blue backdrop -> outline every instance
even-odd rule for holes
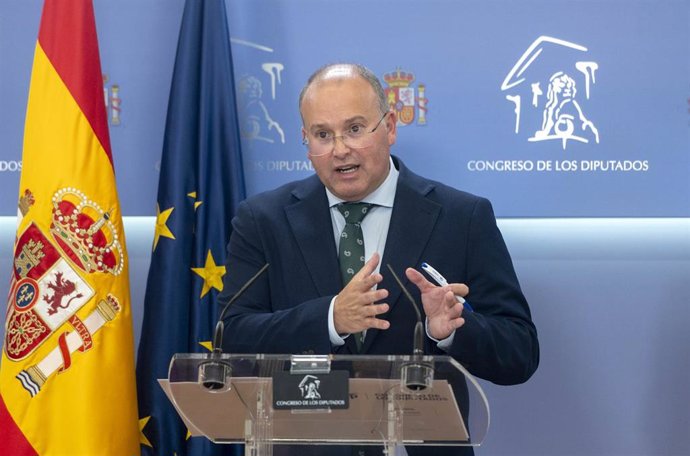
[[[312,173],[301,140],[296,96],[310,73],[324,63],[343,60],[363,62],[384,80],[392,106],[399,111],[402,121],[396,152],[414,169],[439,180],[491,198],[499,217],[682,217],[690,215],[688,134],[690,83],[690,6],[687,1],[528,1],[394,0],[329,2],[322,0],[233,0],[227,2],[233,49],[248,193],[261,191]],[[119,187],[125,215],[153,215],[159,171],[165,113],[182,1],[95,1],[112,138],[119,181],[137,184]],[[15,214],[26,97],[41,1],[3,1],[0,36],[2,110],[0,116],[0,216]]]
[[[403,120],[395,150],[414,171],[492,199],[540,334],[543,361],[533,379],[525,385],[506,388],[485,384],[492,407],[492,427],[479,455],[690,455],[690,260],[690,3],[686,0],[552,0],[548,1],[470,0],[227,0],[248,194],[252,194],[311,173],[301,139],[296,97],[310,72],[325,63],[350,59],[364,63],[384,80],[391,101]],[[129,247],[135,329],[139,338],[146,276],[150,259],[165,117],[184,0],[94,0],[113,149]],[[42,1],[0,0],[0,217],[0,260],[0,296],[5,296],[11,262],[26,99]]]

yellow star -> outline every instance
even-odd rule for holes
[[[174,209],[174,206],[161,212],[159,207],[157,203],[157,214],[154,237],[154,241],[153,252],[156,249],[158,241],[161,236],[173,239],[175,239],[175,237],[169,229],[166,224],[169,217]]]
[[[209,249],[206,260],[205,266],[202,268],[192,268],[190,269],[204,279],[204,283],[200,298],[202,298],[209,292],[212,287],[219,291],[223,291],[223,283],[222,278],[225,274],[226,270],[225,266],[218,266],[216,265],[210,249]]]
[[[153,446],[145,435],[143,431],[144,428],[147,424],[151,417],[152,416],[147,416],[139,420],[140,440],[140,444],[148,446],[152,448],[153,448]]]
[[[195,192],[191,192],[186,195],[192,198],[196,199],[197,195],[197,193]],[[195,210],[204,202],[200,201],[195,201],[194,204],[194,208]]]
[[[199,342],[199,346],[200,345],[208,350],[209,352],[213,350],[212,343],[211,341],[202,341],[204,342]]]

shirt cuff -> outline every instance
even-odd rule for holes
[[[442,340],[435,339],[430,335],[428,327],[428,317],[425,320],[425,329],[427,336],[432,340],[437,343],[437,347],[443,351],[448,352],[452,344],[455,334],[455,330],[446,338]]]
[[[329,338],[332,345],[337,346],[341,346],[345,344],[345,340],[349,335],[349,334],[342,337],[337,332],[335,328],[334,319],[334,303],[337,295],[332,298],[330,303],[328,315],[328,322]]]

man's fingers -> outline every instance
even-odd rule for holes
[[[458,316],[462,315],[462,312],[464,308],[463,305],[457,302],[450,308],[451,315],[455,315]]]
[[[361,278],[358,283],[362,283],[362,289],[367,290],[372,288],[383,280],[383,276],[377,273],[373,274]]]
[[[435,286],[424,277],[420,272],[413,268],[407,268],[405,271],[406,276],[411,282],[417,286],[419,290],[423,292],[426,289]]]
[[[369,305],[363,308],[367,317],[374,317],[378,315],[386,313],[389,309],[388,304],[379,304]]]
[[[452,326],[452,330],[456,330],[463,326],[465,322],[466,321],[462,318],[456,318],[458,319],[454,319],[449,322]]]
[[[444,294],[443,298],[448,306],[451,307],[456,306],[454,305],[458,303],[456,296],[453,291],[449,291]]]
[[[408,279],[416,285],[422,293],[429,289],[438,287],[437,285],[431,282],[420,272],[413,268],[408,268],[405,272]],[[458,296],[465,297],[469,293],[469,289],[467,285],[459,283],[452,283],[448,285],[454,294]]]
[[[469,289],[467,285],[463,284],[449,284],[450,287],[454,294],[463,297],[467,296],[469,293]]]
[[[378,253],[374,253],[372,257],[365,264],[353,277],[352,279],[345,288],[362,291],[367,290],[372,288],[383,280],[383,276],[379,273],[375,273],[380,258]]]
[[[361,278],[369,276],[375,271],[378,266],[380,259],[378,252],[374,252],[372,256],[357,273],[353,278],[353,280],[356,278]]]
[[[388,320],[379,319],[372,317],[367,319],[367,328],[373,328],[377,329],[384,330],[388,329],[390,326],[390,322],[386,321]]]
[[[362,294],[362,300],[365,304],[363,305],[369,306],[369,304],[380,301],[388,297],[388,291],[385,289],[375,289],[377,290],[372,290]]]

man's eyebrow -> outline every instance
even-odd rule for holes
[[[358,121],[362,121],[366,122],[367,118],[361,115],[356,115],[343,121],[343,124],[348,125],[346,124],[351,124]],[[310,126],[308,130],[313,131],[319,129],[331,129],[330,125],[322,123],[318,123]]]
[[[310,132],[311,131],[314,131],[320,129],[328,129],[329,127],[325,124],[314,124],[309,127]]]

